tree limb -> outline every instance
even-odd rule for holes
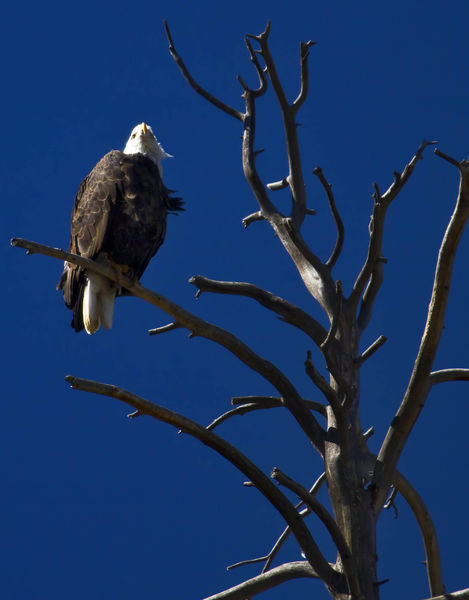
[[[434,371],[430,373],[429,378],[429,382],[431,386],[441,383],[449,382],[454,381],[469,381],[469,369],[459,368],[452,368],[454,369],[449,369]]]
[[[399,459],[409,435],[424,405],[430,386],[430,373],[440,340],[451,282],[454,259],[461,236],[469,216],[469,161],[463,161],[459,163],[460,185],[456,206],[447,228],[440,248],[434,280],[432,295],[427,315],[427,319],[416,360],[404,398],[388,431],[379,452],[372,483],[374,498],[374,509],[376,513],[380,511]]]
[[[67,374],[66,379],[74,389],[85,391],[114,398],[132,406],[140,412],[173,426],[197,439],[220,454],[250,479],[259,490],[279,512],[290,526],[309,563],[315,570],[320,578],[334,586],[340,583],[340,578],[321,554],[309,531],[291,503],[259,468],[236,448],[212,432],[180,414],[176,413],[116,386],[79,378]]]
[[[374,204],[373,211],[370,222],[370,237],[367,258],[355,282],[348,302],[355,308],[363,294],[358,320],[359,327],[362,332],[369,322],[373,305],[382,282],[382,247],[386,212],[391,203],[403,188],[412,174],[418,161],[422,159],[425,148],[429,145],[435,144],[436,142],[423,141],[416,153],[401,173],[395,171],[393,183],[382,196],[379,189],[375,183]]]
[[[314,168],[313,172],[318,178],[323,186],[327,196],[330,209],[336,225],[337,233],[336,242],[331,255],[325,264],[331,269],[333,268],[340,255],[344,240],[344,226],[335,202],[334,196],[332,192],[332,185],[328,182],[324,176],[321,168],[318,166]]]
[[[338,396],[335,391],[326,380],[316,369],[312,361],[311,351],[307,351],[307,358],[304,364],[305,366],[305,371],[312,381],[324,395],[336,413],[336,411],[340,411],[340,401]]]
[[[310,40],[307,42],[300,42],[300,57],[301,79],[301,84],[300,91],[298,96],[293,103],[292,106],[295,112],[297,112],[306,99],[308,94],[309,88],[309,76],[308,63],[309,49],[316,43]]]
[[[400,493],[411,509],[418,523],[423,539],[426,556],[426,565],[431,596],[436,596],[445,593],[439,548],[436,530],[427,507],[418,493],[410,483],[400,472],[396,470],[393,481],[396,488]]]
[[[262,573],[268,571],[274,559],[280,550],[283,544],[292,532],[288,525],[279,537],[269,553],[266,561],[262,570]],[[310,495],[316,496],[327,479],[325,471],[317,479],[309,491]],[[304,518],[312,512],[310,507],[306,506],[299,514]],[[294,508],[298,510],[303,505],[303,501],[300,501]]]
[[[167,21],[164,21],[164,26],[169,45],[169,50],[171,55],[183,76],[184,78],[195,91],[215,106],[224,112],[237,119],[243,122],[243,114],[236,109],[228,105],[214,96],[199,85],[192,76],[175,48]]]
[[[360,366],[374,354],[387,340],[387,339],[384,335],[380,335],[361,355],[362,356],[357,357],[354,362]]]
[[[324,445],[324,431],[309,410],[304,407],[302,400],[294,386],[282,372],[270,362],[253,352],[250,348],[231,333],[197,317],[163,296],[144,287],[138,282],[117,274],[112,268],[99,264],[94,261],[60,250],[15,237],[11,242],[12,245],[27,249],[31,253],[39,253],[73,263],[104,276],[111,280],[116,281],[133,295],[142,299],[171,315],[181,326],[188,329],[193,335],[203,337],[212,341],[227,349],[246,365],[261,375],[277,389],[283,399],[286,406],[320,454],[323,455]]]
[[[269,76],[280,106],[283,120],[289,169],[288,181],[292,195],[292,203],[291,218],[296,228],[300,228],[306,214],[306,197],[297,132],[296,113],[306,98],[308,88],[307,61],[310,44],[309,42],[301,46],[301,62],[302,84],[300,93],[294,104],[289,104],[277,73],[276,67],[268,45],[268,39],[271,27],[270,21],[264,32],[258,36],[248,35],[260,44],[260,51],[266,65]]]
[[[212,430],[233,416],[242,415],[253,411],[274,408],[286,408],[281,398],[273,398],[269,401],[257,402],[252,402],[241,405],[224,413],[212,421],[206,428]],[[317,402],[303,400],[305,406],[311,410],[314,410],[324,416],[326,415],[325,406]]]
[[[316,514],[328,531],[337,548],[344,570],[348,584],[351,596],[356,599],[361,597],[358,579],[353,559],[347,544],[337,524],[334,519],[320,502],[299,483],[288,477],[277,468],[272,471],[271,477],[292,491]]]
[[[298,561],[290,563],[286,563],[267,572],[257,576],[229,589],[204,599],[206,600],[245,600],[292,579],[305,577],[312,578],[318,578],[317,574],[306,561]]]
[[[450,593],[446,593],[443,595],[436,596],[428,599],[426,600],[468,600],[469,598],[469,588],[468,588],[466,589],[465,589]]]
[[[189,279],[189,282],[198,288],[200,292],[211,292],[225,294],[246,296],[253,299],[266,308],[281,316],[283,320],[296,327],[305,333],[319,346],[323,343],[327,336],[327,332],[322,325],[307,313],[295,305],[253,284],[241,282],[235,282],[219,281],[207,278],[199,275]]]
[[[168,332],[172,331],[181,327],[177,322],[173,322],[163,326],[149,330],[149,334],[153,336],[154,335],[159,335]]]

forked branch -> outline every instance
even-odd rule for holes
[[[383,279],[382,268],[382,263],[385,262],[382,257],[382,249],[384,229],[384,225],[387,209],[403,188],[411,176],[418,162],[422,159],[425,148],[437,142],[423,141],[416,153],[405,167],[401,173],[395,172],[393,182],[383,195],[375,183],[374,204],[373,211],[370,221],[370,234],[367,258],[355,282],[349,301],[352,307],[357,307],[362,296],[360,311],[358,315],[358,324],[361,331],[365,329],[369,322],[373,306]]]
[[[271,26],[270,21],[264,32],[257,36],[249,34],[248,37],[254,39],[259,43],[260,51],[266,65],[267,71],[280,106],[283,121],[289,170],[287,178],[292,196],[292,204],[291,217],[295,227],[300,228],[306,214],[306,196],[297,131],[296,114],[306,98],[308,90],[308,71],[307,60],[312,42],[303,43],[300,48],[301,76],[301,88],[297,99],[291,104],[289,103],[277,72],[276,66],[269,48],[268,42]]]

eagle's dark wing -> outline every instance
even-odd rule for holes
[[[72,215],[69,251],[94,260],[102,253],[131,276],[140,278],[149,262],[165,239],[167,213],[182,210],[182,200],[170,196],[169,191],[163,184],[157,167],[152,160],[140,154],[127,155],[119,151],[111,151],[102,158],[81,184],[76,196]],[[65,304],[75,313],[71,325],[78,331],[83,328],[82,315],[83,292],[86,282],[84,270],[70,263],[65,263],[65,267],[56,289],[63,289]]]

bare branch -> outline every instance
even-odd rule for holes
[[[262,402],[251,402],[239,406],[226,412],[212,421],[207,427],[207,429],[212,430],[228,419],[234,416],[243,415],[253,411],[274,408],[285,408],[285,404],[281,398],[273,398],[269,400],[263,397]],[[320,413],[322,416],[326,416],[325,406],[317,402],[303,400],[304,405],[309,409]]]
[[[181,327],[180,323],[174,322],[161,327],[152,329],[147,332],[152,336],[161,334],[172,331]]]
[[[429,381],[430,385],[436,385],[436,384],[454,381],[469,381],[469,369],[459,368],[455,368],[453,369],[448,369],[435,371],[430,373],[429,377]]]
[[[211,340],[227,349],[246,365],[261,375],[277,389],[283,399],[286,406],[320,454],[323,455],[324,445],[324,431],[311,413],[304,406],[301,398],[293,385],[283,373],[270,362],[258,355],[231,333],[197,317],[163,296],[144,287],[139,282],[120,275],[118,283],[132,294],[164,311],[172,317],[183,327],[188,329],[194,336],[199,336]],[[117,281],[118,275],[112,268],[101,265],[91,260],[57,249],[52,248],[26,240],[15,238],[11,241],[12,245],[70,262],[102,275],[113,281]]]
[[[241,396],[231,398],[231,404],[234,406],[249,404],[257,404],[266,408],[280,406],[285,407],[282,398],[273,396]],[[302,399],[302,401],[307,408],[319,412],[322,416],[326,416],[326,407],[322,404],[318,402],[306,399]]]
[[[291,219],[278,217],[274,217],[268,220],[295,264],[307,290],[317,301],[324,310],[331,321],[336,309],[336,295],[335,284],[331,276],[329,268],[313,253],[302,237],[300,233],[293,223]]]
[[[273,561],[283,545],[291,533],[291,529],[288,525],[279,537],[267,556],[267,559],[262,570],[262,573],[268,571]],[[322,473],[317,479],[309,491],[311,495],[315,496],[327,480],[326,473]],[[305,517],[311,513],[311,508],[308,506],[299,513],[301,516]],[[298,510],[303,505],[303,501],[301,501],[294,507]]]
[[[257,221],[264,220],[264,217],[260,211],[251,214],[247,216],[242,219],[242,223],[245,229],[252,223]]]
[[[70,383],[72,388],[114,398],[132,406],[141,412],[177,428],[181,431],[194,437],[217,452],[247,476],[284,518],[291,528],[307,559],[316,571],[319,577],[333,586],[340,585],[340,577],[323,557],[309,531],[291,503],[259,468],[236,448],[217,435],[184,416],[142,398],[134,394],[116,386],[79,378],[67,374],[65,379]]]
[[[426,565],[431,596],[435,596],[445,593],[439,548],[436,530],[427,507],[420,496],[415,489],[405,477],[398,471],[396,470],[393,481],[396,488],[401,494],[411,509],[418,523],[423,539],[426,556]]]
[[[250,61],[254,64],[259,81],[259,86],[257,90],[251,90],[255,97],[258,97],[264,94],[267,89],[267,80],[266,75],[264,70],[261,66],[258,59],[257,55],[254,51],[251,44],[249,38],[245,35],[245,43],[248,49],[250,56]]]
[[[300,42],[300,55],[301,77],[301,86],[300,91],[298,96],[293,103],[293,109],[297,112],[306,99],[308,94],[309,86],[308,58],[309,54],[309,49],[316,43],[310,40],[309,42]]]
[[[189,282],[197,287],[200,292],[210,292],[234,295],[239,295],[251,298],[255,300],[260,304],[279,315],[285,321],[303,331],[307,335],[319,346],[325,339],[327,335],[326,331],[323,326],[307,313],[295,305],[253,284],[241,282],[232,282],[212,280],[199,275],[189,279]]]
[[[298,562],[287,563],[273,569],[246,581],[232,588],[206,598],[204,600],[245,600],[279,585],[287,581],[297,578],[307,577],[312,578],[318,578],[317,574],[306,561],[296,561]]]
[[[247,36],[257,40],[260,46],[260,51],[265,62],[272,85],[280,106],[283,120],[289,168],[288,180],[292,195],[292,205],[291,216],[296,228],[300,228],[306,214],[306,195],[301,163],[301,158],[298,140],[296,118],[296,114],[306,96],[308,85],[307,69],[308,43],[302,47],[302,89],[294,105],[289,104],[277,73],[276,67],[268,45],[268,38],[270,31],[270,25],[263,34],[256,36]]]
[[[380,511],[385,496],[392,480],[394,472],[403,449],[410,433],[424,405],[430,386],[430,373],[440,340],[451,282],[454,259],[461,236],[469,216],[469,161],[464,161],[459,165],[460,177],[460,186],[455,209],[447,228],[440,248],[434,280],[432,295],[427,315],[427,320],[412,374],[404,398],[388,431],[379,453],[372,482],[374,497],[374,508],[376,512]]]
[[[336,308],[334,313],[329,331],[325,339],[321,344],[321,349],[325,356],[326,356],[335,338],[342,310],[342,285],[341,281],[336,281]]]
[[[335,222],[337,231],[337,236],[335,246],[330,257],[326,262],[326,265],[331,269],[333,268],[340,255],[344,240],[344,226],[336,205],[334,196],[332,192],[332,185],[328,182],[324,176],[321,168],[318,165],[313,171],[320,181],[327,195],[329,206]]]
[[[363,352],[361,356],[356,358],[354,362],[360,366],[374,354],[388,339],[383,335],[381,335]]]
[[[275,191],[283,189],[289,186],[288,177],[286,177],[280,181],[275,182],[266,184],[267,186],[271,191]]]
[[[264,573],[268,571],[273,561],[283,545],[291,533],[291,529],[288,525],[278,538],[269,553],[265,556],[252,559],[244,560],[229,566],[227,569],[229,570],[250,564],[266,561],[261,573]],[[315,482],[309,491],[309,493],[315,496],[326,481],[326,474],[322,473]],[[312,513],[311,508],[307,507],[300,511],[299,513],[303,518]],[[301,501],[294,506],[297,511],[304,503]]]
[[[352,306],[357,306],[361,296],[363,295],[358,321],[359,327],[362,332],[369,322],[373,305],[382,282],[382,248],[385,218],[388,207],[405,185],[414,171],[416,165],[423,156],[423,152],[427,146],[437,143],[423,141],[416,153],[401,173],[394,172],[394,181],[384,194],[380,193],[379,189],[375,184],[374,207],[370,222],[370,237],[367,257],[364,265],[355,282],[349,301]]]
[[[288,477],[277,468],[272,471],[271,477],[298,495],[301,500],[317,515],[328,531],[337,547],[342,563],[352,597],[357,598],[361,597],[358,579],[353,559],[347,544],[339,528],[334,519],[320,502],[300,484]]]
[[[441,151],[437,148],[434,149],[434,154],[453,165],[459,168],[461,163],[452,157]]]
[[[469,598],[469,588],[468,588],[466,589],[465,589],[450,593],[446,593],[443,595],[441,595],[427,599],[428,600],[468,600]]]
[[[175,48],[167,21],[164,21],[164,26],[169,45],[169,50],[171,55],[183,76],[190,86],[199,94],[215,106],[231,116],[243,122],[244,116],[241,112],[225,103],[211,94],[199,85],[192,76]]]
[[[305,371],[312,381],[324,395],[335,411],[340,410],[340,401],[335,391],[321,374],[315,369],[311,356],[311,351],[307,351],[307,358],[304,364],[305,366]]]

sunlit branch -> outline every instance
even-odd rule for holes
[[[381,510],[384,498],[391,483],[394,472],[403,449],[410,433],[424,405],[430,386],[430,374],[444,324],[444,319],[451,282],[454,260],[460,239],[469,216],[469,161],[462,161],[458,166],[460,177],[460,185],[456,206],[447,228],[439,251],[432,293],[424,332],[422,336],[419,350],[404,398],[393,420],[380,449],[372,482],[372,487],[374,494],[374,508],[377,513]]]
[[[469,381],[469,369],[459,368],[454,368],[452,369],[448,369],[435,371],[430,373],[429,377],[429,381],[431,385],[454,381]]]
[[[293,103],[293,109],[297,112],[306,99],[308,94],[309,88],[309,74],[308,63],[309,49],[316,43],[310,40],[307,42],[300,42],[300,57],[301,79],[301,84],[300,91],[298,96]]]
[[[426,566],[431,597],[445,593],[445,587],[443,583],[443,579],[440,554],[436,530],[427,507],[418,493],[406,478],[397,470],[394,475],[393,482],[395,486],[410,507],[418,523],[422,536],[424,544],[426,556]]]
[[[180,323],[174,322],[163,326],[149,330],[149,334],[153,336],[154,335],[158,335],[172,331],[181,327]]]

